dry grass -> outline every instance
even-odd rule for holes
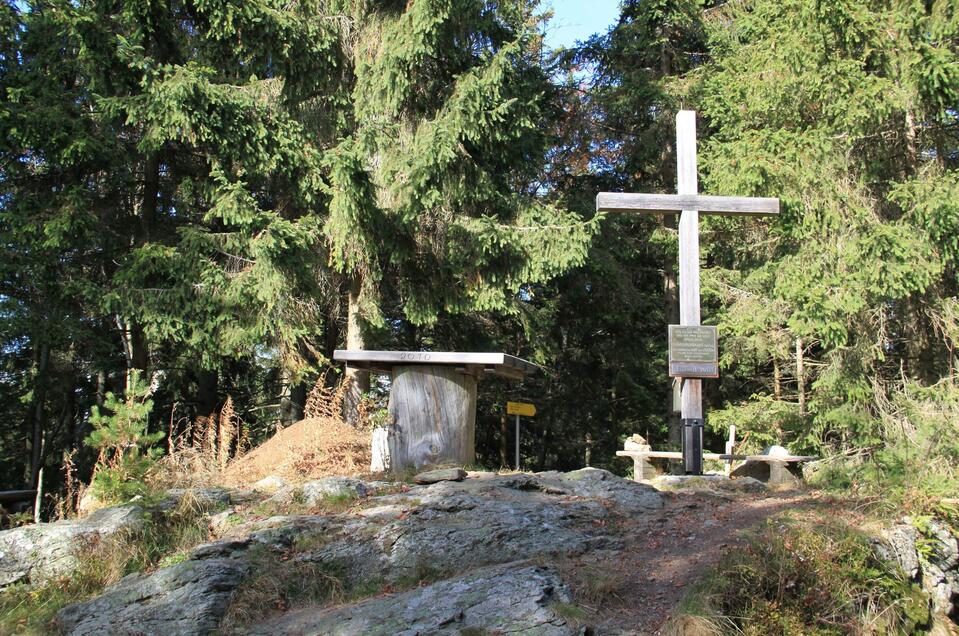
[[[279,431],[268,441],[232,462],[220,477],[220,483],[231,486],[246,486],[270,475],[276,475],[291,483],[299,483],[326,476],[353,474],[368,471],[370,463],[370,436],[367,431],[355,429],[337,418],[317,418],[303,420]]]

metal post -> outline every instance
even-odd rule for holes
[[[689,475],[701,475],[703,471],[703,427],[704,421],[700,418],[686,418],[682,420],[683,424],[683,457],[685,473]]]
[[[520,469],[520,416],[517,414],[515,417],[515,466],[517,471],[521,470]]]

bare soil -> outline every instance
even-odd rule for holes
[[[681,490],[662,493],[666,499],[664,508],[644,518],[623,520],[621,528],[627,543],[624,549],[613,554],[585,555],[566,563],[562,569],[569,575],[579,605],[590,612],[589,623],[594,625],[596,634],[647,635],[664,634],[663,628],[676,612],[685,594],[729,550],[734,550],[745,541],[743,534],[777,513],[823,505],[815,494],[799,491],[780,493],[721,493]]]

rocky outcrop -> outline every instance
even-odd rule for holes
[[[372,493],[374,489],[370,484],[361,480],[337,476],[324,478],[304,483],[301,489],[305,502],[309,505],[315,505],[323,499],[329,497],[340,497],[357,498],[364,497]]]
[[[135,505],[99,509],[82,519],[30,525],[0,532],[0,589],[16,583],[36,584],[71,573],[77,567],[78,551],[87,543],[98,541],[122,531],[135,529],[143,523],[146,515],[144,509]]]
[[[482,634],[522,634],[530,636],[566,636],[579,633],[555,609],[556,603],[569,603],[570,595],[568,588],[556,572],[548,568],[525,565],[506,565],[484,569],[404,593],[375,598],[358,603],[330,609],[296,611],[254,627],[247,633],[265,636],[299,635],[382,636],[429,634],[441,635]]]
[[[956,618],[959,613],[959,542],[946,525],[934,519],[922,524],[921,532],[912,518],[905,517],[899,522],[884,530],[874,543],[874,548],[878,555],[888,561],[895,563],[909,579],[918,582],[929,596],[935,612]]]
[[[265,561],[315,564],[323,571],[340,572],[347,588],[372,581],[400,584],[405,581],[436,581],[431,586],[396,596],[359,602],[348,608],[311,610],[277,617],[257,627],[260,633],[331,633],[326,627],[337,624],[336,634],[405,633],[396,626],[417,626],[407,633],[453,634],[482,626],[494,633],[562,634],[575,633],[551,607],[568,596],[555,571],[517,564],[533,558],[575,554],[594,549],[616,549],[622,541],[609,517],[640,515],[663,506],[660,494],[649,486],[622,479],[602,470],[588,469],[574,472],[507,475],[474,472],[463,482],[447,481],[409,488],[406,492],[368,497],[357,510],[335,515],[276,516],[230,526],[230,537],[195,548],[187,561],[152,573],[127,577],[95,599],[63,609],[57,619],[66,633],[207,634],[214,630],[225,613],[231,593]]]
[[[56,623],[64,631],[75,636],[98,636],[106,634],[153,634],[157,635],[190,634],[209,634],[216,629],[229,604],[232,593],[248,574],[249,566],[242,560],[234,558],[213,558],[202,560],[189,560],[150,574],[135,574],[126,577],[95,599],[66,607],[57,616]]]

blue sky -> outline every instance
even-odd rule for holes
[[[619,16],[619,0],[543,0],[542,8],[553,8],[554,16],[546,28],[546,44],[552,48],[573,46],[577,40],[583,40],[595,33],[606,32]]]

